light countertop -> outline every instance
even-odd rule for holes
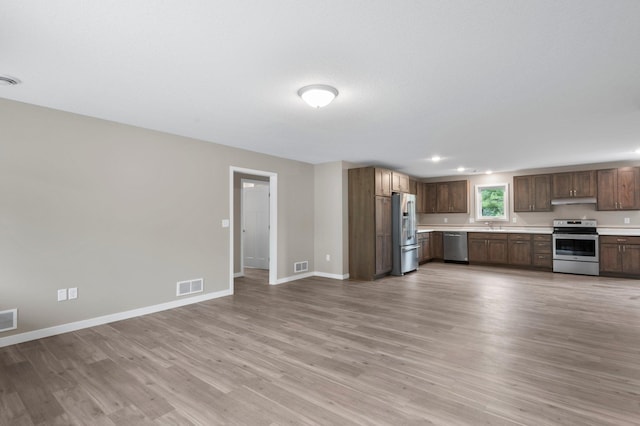
[[[550,227],[506,227],[490,229],[489,227],[472,227],[454,226],[450,227],[432,226],[422,226],[418,225],[418,233],[438,231],[477,232],[514,233],[525,233],[548,234],[552,234],[554,228]],[[615,228],[597,227],[598,235],[627,236],[640,236],[640,228]]]

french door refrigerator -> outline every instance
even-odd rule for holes
[[[418,252],[416,214],[416,196],[412,194],[400,193],[392,193],[392,257],[393,261],[392,270],[392,275],[403,275],[407,272],[418,269]]]

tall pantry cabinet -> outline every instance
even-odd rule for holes
[[[348,201],[349,217],[349,270],[350,278],[361,280],[371,280],[389,273],[392,269],[391,200],[392,189],[394,185],[393,172],[389,170],[371,167],[349,169],[349,197]],[[396,185],[400,182],[396,173]]]

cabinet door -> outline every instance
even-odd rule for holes
[[[399,192],[408,193],[410,185],[409,183],[409,179],[408,175],[396,172],[392,172],[392,192]]]
[[[640,275],[640,245],[623,245],[622,248],[622,269],[624,273],[631,274]]]
[[[428,184],[424,184],[424,204],[423,208],[425,213],[437,213],[437,185],[434,183],[430,183]]]
[[[449,183],[449,197],[450,211],[453,213],[468,213],[467,201],[468,199],[468,183],[465,179],[465,181],[455,181]]]
[[[537,175],[531,177],[532,183],[532,195],[531,199],[532,203],[532,211],[539,212],[548,211],[552,211],[551,200],[551,175]]]
[[[392,192],[392,174],[390,170],[375,168],[375,195],[384,196],[391,196]]]
[[[640,168],[634,167],[630,167],[626,168],[617,169],[617,193],[618,209],[627,210],[636,210],[640,209]]]
[[[426,213],[425,206],[426,206],[426,202],[425,200],[426,196],[425,192],[426,186],[426,184],[419,182],[417,182],[416,187],[416,213]]]
[[[391,220],[391,199],[387,197],[376,196],[376,203],[376,265],[375,269],[377,274],[385,273],[391,271],[392,265],[392,238],[391,231],[392,227]]]
[[[600,271],[605,272],[622,272],[621,250],[621,246],[617,244],[605,243],[600,243]]]
[[[597,210],[605,211],[617,209],[617,197],[616,190],[618,186],[618,174],[616,169],[609,169],[605,170],[597,170]]]
[[[487,262],[487,239],[468,238],[468,252],[469,262]]]
[[[418,185],[417,181],[413,180],[414,179],[409,179],[409,193],[417,196],[418,192],[417,191],[417,185]],[[418,204],[418,202],[415,203]]]
[[[449,195],[450,191],[449,189],[450,187],[448,181],[443,183],[436,183],[437,201],[437,206],[436,211],[439,213],[448,213],[450,210],[450,204]]]
[[[552,188],[553,198],[570,198],[573,194],[573,188],[572,179],[573,173],[557,173],[552,175]]]
[[[432,232],[430,237],[431,239],[431,255],[432,259],[443,259],[443,236],[442,232],[438,231]]]
[[[508,256],[509,264],[514,265],[530,266],[532,264],[531,249],[531,242],[526,240],[517,240],[509,242],[509,251]]]
[[[532,181],[531,176],[517,176],[513,178],[514,202],[514,212],[528,212],[532,210],[531,193],[532,195]]]
[[[581,171],[579,172],[574,172],[572,177],[573,183],[573,197],[596,197],[596,171]]]
[[[506,238],[505,240],[488,240],[487,249],[487,261],[490,263],[508,263],[508,246]]]

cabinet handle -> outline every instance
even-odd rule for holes
[[[628,240],[624,239],[617,239],[617,242],[625,242]]]
[[[626,252],[626,245],[623,245],[622,248],[623,248],[623,252]]]
[[[623,209],[622,203],[620,201],[619,205],[619,209]]]
[[[622,246],[618,245],[618,250],[620,254],[621,251],[621,247]]]

